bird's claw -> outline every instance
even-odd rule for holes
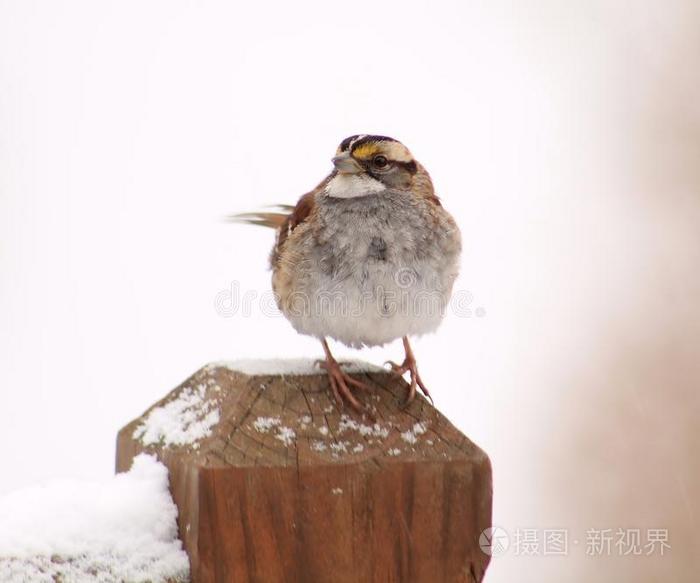
[[[384,366],[389,365],[391,372],[401,376],[409,370],[403,365],[399,365],[393,361],[389,360],[384,362]]]
[[[328,377],[331,391],[335,400],[339,407],[343,408],[346,403],[356,412],[367,416],[374,420],[374,416],[368,407],[357,398],[353,392],[353,388],[365,391],[373,390],[366,384],[354,378],[342,369],[341,363],[330,357],[325,360],[318,360],[317,365],[326,370]]]
[[[418,388],[419,388],[425,397],[430,401],[431,405],[434,405],[433,399],[418,372],[415,360],[407,357],[401,365],[391,361],[387,361],[383,364],[389,365],[392,373],[402,377],[406,372],[410,372],[410,383],[407,396],[404,402],[404,406],[410,405],[414,399]]]

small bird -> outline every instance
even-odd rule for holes
[[[352,135],[341,142],[332,160],[334,169],[317,187],[302,196],[295,206],[278,205],[279,212],[257,212],[232,215],[230,220],[275,228],[278,234],[270,257],[273,289],[279,309],[298,332],[318,338],[325,352],[325,361],[320,362],[327,372],[332,393],[339,405],[347,403],[358,412],[367,412],[366,407],[354,392],[370,388],[347,373],[331,352],[326,338],[331,338],[351,347],[380,346],[399,338],[403,340],[405,358],[402,364],[388,363],[395,374],[411,376],[405,404],[415,399],[417,387],[430,399],[430,394],[419,374],[408,336],[433,332],[440,324],[458,274],[461,238],[459,229],[436,195],[429,174],[404,145],[393,138],[377,135]]]

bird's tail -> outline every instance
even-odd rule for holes
[[[233,214],[225,217],[225,221],[242,224],[251,224],[276,229],[280,228],[294,209],[294,207],[289,205],[275,205],[273,207],[285,212],[253,212]]]

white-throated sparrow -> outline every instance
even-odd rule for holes
[[[368,387],[346,373],[332,355],[326,339],[330,337],[352,347],[378,346],[402,337],[405,350],[405,361],[400,365],[389,363],[397,374],[409,373],[411,382],[406,402],[412,401],[419,386],[427,397],[428,391],[419,375],[408,336],[434,331],[441,321],[457,275],[461,241],[458,227],[435,194],[429,174],[402,143],[389,137],[374,135],[354,135],[342,141],[333,159],[334,169],[316,188],[301,197],[295,206],[280,206],[281,212],[246,213],[232,216],[233,220],[271,227],[277,230],[277,238],[271,254],[272,284],[280,310],[298,332],[316,337],[322,342],[326,357],[324,364],[333,394],[340,405],[346,400],[355,410],[364,411],[365,407],[352,391]]]

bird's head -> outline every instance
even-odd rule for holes
[[[380,192],[387,189],[400,190],[410,190],[420,168],[408,149],[398,141],[390,137],[374,135],[355,135],[342,140],[332,160],[335,170],[328,183],[326,191],[329,196],[341,198],[352,198]]]

